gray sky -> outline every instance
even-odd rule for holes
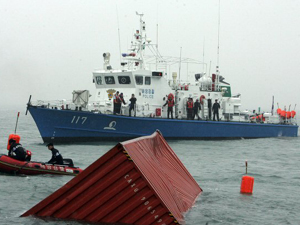
[[[218,9],[218,0],[194,0],[186,1],[158,0],[154,1],[134,0],[121,1],[111,0],[102,1],[66,0],[0,0],[0,108],[15,105],[25,107],[30,94],[36,99],[54,100],[59,99],[71,99],[71,94],[74,89],[90,89],[94,95],[94,86],[92,82],[92,71],[97,68],[102,68],[102,52],[111,52],[111,65],[116,69],[119,64],[118,17],[121,39],[121,48],[124,53],[131,40],[132,32],[140,25],[134,11],[143,12],[149,38],[156,43],[156,23],[159,27],[159,49],[162,55],[173,56],[178,56],[182,46],[182,56],[202,60],[203,56],[203,42],[205,38],[205,61],[212,64],[212,71],[214,71],[217,59]],[[243,109],[253,109],[259,106],[268,111],[271,107],[272,95],[275,95],[275,102],[279,102],[280,106],[292,104],[292,108],[300,102],[298,91],[300,64],[300,1],[284,0],[221,0],[220,55],[220,72],[232,86],[232,93],[242,93]]]

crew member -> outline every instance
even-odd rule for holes
[[[212,104],[210,97],[207,101],[208,103],[208,110],[209,116],[209,120],[211,120],[211,116]]]
[[[187,111],[187,118],[188,120],[192,120],[193,118],[193,99],[191,98],[189,98],[186,105]]]
[[[136,115],[136,103],[137,99],[136,99],[134,94],[131,95],[133,96],[129,99],[130,103],[131,101],[129,111],[129,115],[131,118],[131,112],[133,109],[134,113],[134,118]]]
[[[215,115],[217,115],[217,119],[219,122],[219,113],[220,105],[217,100],[216,98],[214,105],[213,103],[213,105],[212,110],[213,108],[213,121],[215,121]]]
[[[62,156],[56,148],[55,150],[53,143],[50,143],[46,145],[48,148],[52,153],[52,158],[47,162],[49,163],[63,165],[63,158]]]
[[[199,113],[198,115],[199,111],[200,109],[201,111],[201,106],[199,100],[200,99],[196,99],[196,101],[194,103],[194,114],[193,118],[194,120],[196,115],[199,121],[200,120]]]
[[[124,99],[124,96],[122,92],[119,96],[120,98],[120,102],[124,104],[125,106],[126,103]]]
[[[116,113],[121,114],[121,108],[122,102],[125,106],[126,103],[124,99],[123,93],[122,92],[119,96],[118,108],[118,112]]]
[[[27,154],[25,149],[24,149],[20,143],[15,143],[17,142],[13,139],[11,139],[9,140],[10,148],[8,154],[8,156],[17,160],[24,161],[28,160],[29,162],[30,160],[31,159],[27,158]]]
[[[173,119],[173,107],[175,103],[173,98],[171,98],[173,97],[169,95],[168,99],[164,105],[162,106],[164,106],[168,105],[167,116],[168,120],[169,118],[170,113],[171,115],[171,119]]]
[[[113,110],[113,114],[119,113],[120,111],[120,107],[121,103],[119,95],[119,91],[117,91],[113,98],[113,106],[114,106]]]

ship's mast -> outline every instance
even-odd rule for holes
[[[139,68],[141,69],[145,69],[144,62],[144,53],[146,42],[146,36],[145,23],[142,18],[144,15],[142,12],[141,14],[137,12],[136,13],[139,17],[140,15],[140,23],[139,38],[135,40],[137,40],[138,47],[139,59]]]
[[[220,29],[220,0],[219,1],[218,17],[218,39],[217,54],[217,58],[216,73],[216,88],[220,87],[219,86],[219,77],[220,73],[219,68],[219,45]]]

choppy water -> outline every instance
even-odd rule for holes
[[[186,215],[186,224],[263,224],[300,224],[300,138],[270,138],[266,139],[211,141],[169,141],[170,145],[195,179],[203,190],[203,194],[198,199],[195,205]],[[73,177],[44,175],[38,176],[11,176],[0,174],[0,224],[26,224],[30,225],[45,224],[54,225],[81,224],[73,221],[44,220],[31,217],[21,218],[19,216],[69,181]],[[116,144],[115,142],[107,142],[103,143],[66,145],[56,145],[64,157],[73,159],[75,165],[84,168],[88,166]],[[21,136],[21,144],[33,152],[33,160],[40,161],[49,161],[50,153],[44,145],[37,129],[30,115],[24,116],[25,108],[20,116],[17,133]],[[14,132],[17,110],[6,110],[0,109],[0,144],[1,148],[0,153],[7,153],[6,147],[8,135]],[[253,195],[243,195],[239,194],[241,179],[245,172],[245,160],[248,160],[248,174],[255,178]]]

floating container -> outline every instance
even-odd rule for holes
[[[113,148],[87,168],[80,174],[65,185],[42,201],[21,216],[34,215],[40,217],[53,217],[62,219],[79,220],[96,223],[112,223],[139,224],[143,225],[152,224],[163,225],[184,223],[184,214],[192,207],[202,190],[165,140],[160,132],[156,132],[152,135],[120,143]]]

